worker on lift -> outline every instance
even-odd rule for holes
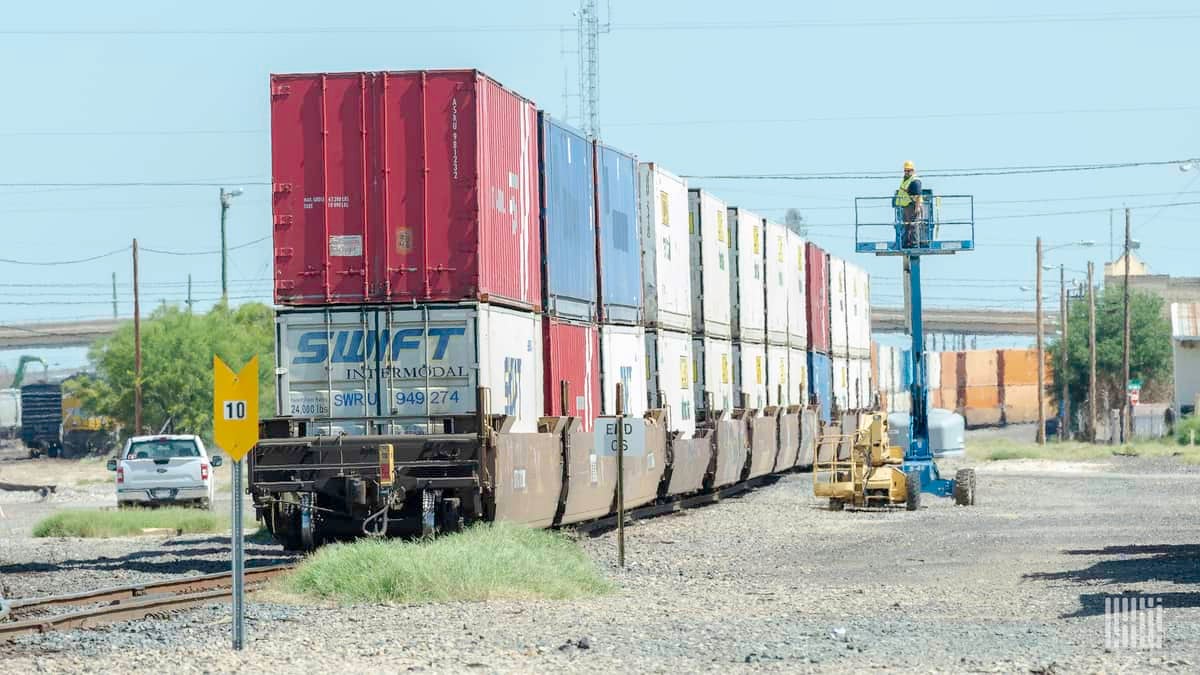
[[[915,175],[915,168],[912,161],[905,161],[903,167],[903,177],[893,199],[893,206],[902,210],[903,230],[902,248],[915,248],[918,244],[918,227],[924,216],[924,206],[922,196],[922,184],[920,178]]]

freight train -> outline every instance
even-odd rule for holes
[[[698,189],[670,170],[584,136],[477,70],[274,75],[270,78],[276,323],[276,417],[262,422],[262,440],[249,455],[250,490],[260,520],[289,547],[308,548],[333,537],[444,532],[478,520],[501,519],[552,527],[604,517],[616,511],[616,428],[623,432],[625,506],[629,508],[717,491],[850,451],[840,432],[860,429],[863,409],[873,407],[868,275],[778,223]]]

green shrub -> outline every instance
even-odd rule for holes
[[[119,510],[75,509],[59,511],[37,523],[33,530],[33,537],[68,537],[101,538],[140,535],[144,529],[167,528],[186,534],[218,532],[228,527],[226,519],[204,510],[174,507],[154,509],[127,509]]]
[[[1186,418],[1176,425],[1176,439],[1180,445],[1189,445],[1191,441],[1191,436],[1194,431],[1196,443],[1200,444],[1200,415],[1195,415]]]
[[[346,602],[390,602],[409,603],[438,601],[540,598],[561,599],[605,593],[610,589],[595,567],[576,544],[561,534],[505,523],[479,525],[457,534],[419,541],[365,540],[322,547],[281,582],[284,591]]]

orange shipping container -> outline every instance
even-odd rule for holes
[[[941,401],[941,389],[935,389],[930,391],[929,395],[930,397],[930,405],[934,408],[943,408]]]
[[[968,386],[966,390],[965,403],[965,407],[969,409],[973,408],[988,409],[994,408],[998,409],[1000,405],[999,389],[995,386]]]
[[[1031,385],[1037,383],[1037,350],[1024,350],[1010,349],[1003,351],[1003,382],[1004,386],[1023,385]]]
[[[998,382],[998,354],[996,350],[974,350],[965,352],[966,375],[965,382],[967,387],[995,386]]]
[[[941,375],[940,380],[940,385],[942,389],[948,389],[953,391],[957,388],[958,380],[958,352],[941,352],[939,355],[941,361],[940,368]]]
[[[957,410],[959,407],[958,396],[958,392],[957,388],[943,388],[941,391],[941,407],[950,410]]]
[[[1037,419],[1037,386],[1034,384],[1009,386],[1004,390],[1005,401],[1004,407],[1007,424],[1029,423],[1035,423]],[[1047,416],[1049,416],[1050,400],[1046,400]]]
[[[968,428],[990,427],[999,426],[1001,419],[1001,409],[997,407],[995,408],[973,408],[967,407],[964,412],[965,423]]]

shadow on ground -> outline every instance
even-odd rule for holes
[[[116,557],[103,556],[47,562],[12,563],[0,566],[0,575],[9,574],[52,573],[65,570],[132,571],[160,574],[181,574],[186,573],[209,574],[229,571],[231,550],[228,537],[214,537],[199,541],[191,541],[184,545],[172,541],[166,546],[138,551]],[[244,551],[247,567],[269,565],[293,562],[297,557],[284,552],[278,545],[256,546],[248,541]]]
[[[1091,592],[1080,595],[1080,609],[1061,618],[1085,617],[1105,614],[1105,598],[1125,594],[1139,594],[1161,599],[1165,608],[1200,607],[1200,591],[1187,591],[1162,593],[1143,590],[1139,585],[1147,583],[1200,584],[1200,544],[1173,544],[1168,545],[1133,545],[1111,546],[1100,549],[1083,549],[1062,551],[1067,556],[1097,556],[1103,558],[1087,567],[1059,572],[1034,573],[1025,575],[1025,579],[1039,581],[1059,581],[1078,584],[1093,588],[1100,586],[1112,587],[1108,592]]]

